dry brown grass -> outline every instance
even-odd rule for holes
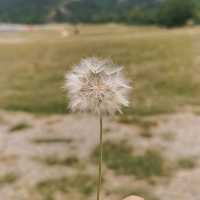
[[[20,33],[13,33],[6,37],[24,38],[24,41],[19,42],[0,42],[0,88],[1,92],[0,101],[1,108],[11,110],[22,110],[37,113],[62,113],[66,112],[66,101],[65,94],[62,88],[64,77],[64,73],[68,71],[71,65],[78,62],[81,58],[90,56],[107,57],[111,58],[116,62],[125,66],[125,71],[130,80],[133,87],[133,91],[131,97],[131,109],[127,110],[126,115],[151,115],[175,110],[187,105],[199,104],[200,97],[199,93],[200,87],[199,79],[197,75],[198,71],[198,67],[199,29],[180,29],[168,30],[151,27],[133,27],[109,24],[111,25],[90,25],[80,26],[80,35],[72,35],[72,28],[66,24],[66,28],[71,34],[67,37],[63,38],[57,30],[46,31],[36,30],[32,32]],[[5,35],[0,34],[1,41],[5,38]]]

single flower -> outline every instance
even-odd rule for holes
[[[113,114],[118,111],[121,112],[121,106],[128,106],[128,100],[127,98],[130,87],[128,85],[121,72],[122,68],[114,64],[108,60],[102,60],[95,58],[82,59],[79,65],[74,66],[74,69],[70,73],[66,75],[65,87],[68,91],[69,101],[70,99],[69,105],[72,111],[88,111],[100,114],[99,115],[99,142],[100,140],[99,147],[100,147],[99,154],[99,172],[97,188],[97,200],[100,200],[100,196],[102,177],[102,168],[103,146],[103,114]]]
[[[121,106],[128,106],[128,100],[127,98],[130,87],[128,85],[121,72],[122,68],[114,64],[109,60],[102,60],[95,58],[89,58],[81,60],[80,64],[74,66],[74,68],[71,72],[66,75],[65,88],[67,89],[69,98],[69,105],[72,111],[87,111],[96,113],[107,114],[113,114],[118,111],[121,112]]]

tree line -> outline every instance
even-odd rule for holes
[[[116,22],[140,25],[156,25],[169,27],[180,26],[184,25],[188,23],[196,24],[200,23],[200,4],[199,0],[124,0],[122,1],[116,0],[53,0],[0,0],[0,22],[24,23],[33,24],[52,22],[89,23],[99,23]]]

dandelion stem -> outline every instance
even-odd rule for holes
[[[103,150],[103,133],[102,128],[103,130],[103,124],[102,115],[101,112],[99,116],[100,128],[100,136],[99,151],[99,175],[98,179],[97,192],[97,200],[100,200],[101,184],[102,180],[102,166]]]

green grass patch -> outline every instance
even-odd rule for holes
[[[16,174],[12,173],[8,173],[4,175],[1,175],[0,178],[0,186],[7,185],[8,184],[12,184],[16,182],[18,177]]]
[[[144,152],[144,154],[139,155],[134,153],[134,152],[131,147],[126,144],[122,143],[115,143],[107,142],[105,143],[104,144],[104,156],[103,160],[107,167],[113,170],[118,174],[129,175],[133,175],[138,178],[141,179],[150,179],[151,177],[158,176],[163,176],[168,175],[169,171],[169,170],[166,164],[167,162],[161,153],[161,152],[154,150],[151,149]],[[96,148],[93,153],[92,156],[94,158],[98,158],[98,148]]]
[[[185,157],[187,158],[182,158],[177,161],[177,164],[178,168],[185,169],[192,169],[196,167],[197,163],[198,162],[194,159],[196,158],[190,157]]]
[[[68,144],[72,143],[73,140],[68,138],[34,138],[30,141],[36,144],[52,144],[59,143]]]
[[[48,156],[43,158],[37,158],[35,159],[49,166],[60,166],[58,165],[69,167],[74,167],[78,165],[79,161],[79,160],[76,156],[72,156],[71,154],[71,156],[63,157],[62,158],[57,155],[50,155],[52,156]]]
[[[153,136],[152,132],[149,130],[145,130],[145,129],[141,131],[140,135],[145,138],[152,138]]]
[[[10,128],[10,132],[14,132],[19,131],[26,129],[31,128],[31,125],[25,122],[20,122],[22,123],[19,123],[15,125]]]
[[[67,194],[71,192],[77,192],[86,197],[89,197],[95,190],[96,186],[96,181],[92,176],[85,174],[77,174],[77,175],[69,177],[54,178],[43,181],[37,184],[36,189],[41,195],[44,200],[54,200],[55,198],[54,194],[55,195],[58,192],[60,192],[64,194]]]

